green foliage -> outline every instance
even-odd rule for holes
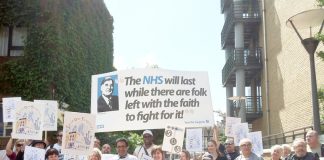
[[[318,94],[319,103],[320,109],[320,116],[321,122],[324,122],[324,89],[319,89]]]
[[[0,9],[0,21],[3,26],[9,24],[13,26],[19,24],[27,28],[28,34],[25,41],[24,56],[16,60],[7,63],[1,66],[0,70],[4,72],[3,77],[0,77],[0,82],[10,82],[10,88],[6,88],[8,93],[17,96],[21,96],[24,100],[43,99],[53,99],[69,104],[68,110],[82,112],[90,112],[91,75],[113,71],[113,43],[112,30],[113,32],[112,18],[102,1],[63,0],[49,1],[30,0],[22,1],[8,0],[0,2],[0,7],[5,7]]]
[[[317,0],[318,4],[318,6],[323,7],[324,5],[324,0]]]

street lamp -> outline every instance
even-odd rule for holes
[[[321,26],[318,33],[319,35],[322,31],[324,22],[324,9],[311,9],[313,10],[308,10],[297,14],[291,17],[286,21],[286,25],[293,28],[301,41],[302,44],[308,53],[309,54],[310,62],[311,78],[312,94],[313,116],[313,120],[314,130],[316,130],[319,134],[320,132],[320,123],[319,108],[317,92],[317,87],[316,76],[314,58],[314,54],[319,43],[319,40],[315,39],[312,35],[312,28],[321,25]],[[305,39],[302,38],[297,29],[308,29],[309,27],[310,33],[310,37]]]

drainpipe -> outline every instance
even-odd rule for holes
[[[262,0],[262,11],[263,25],[263,29],[264,37],[263,35],[264,47],[264,63],[265,81],[265,92],[266,96],[265,100],[266,100],[265,104],[267,119],[267,127],[268,125],[267,131],[267,135],[270,135],[271,131],[270,122],[270,116],[269,99],[269,88],[268,71],[268,66],[267,49],[267,39],[266,24],[266,20],[265,11],[266,13],[265,4],[265,0]]]

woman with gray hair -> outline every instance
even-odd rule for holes
[[[282,159],[284,159],[290,155],[291,153],[291,146],[288,144],[282,144],[282,146],[281,146],[283,149]]]
[[[282,154],[283,152],[283,148],[279,145],[275,145],[271,147],[271,160],[281,160]]]

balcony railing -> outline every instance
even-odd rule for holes
[[[262,67],[261,61],[262,61],[261,55],[262,53],[262,48],[257,48],[253,50],[243,49],[235,49],[233,53],[227,60],[222,70],[222,79],[223,85],[225,85],[227,80],[232,73],[236,68],[242,68],[247,70],[252,69],[258,69]]]
[[[300,128],[285,132],[276,134],[268,135],[270,136],[265,136],[261,139],[263,139],[263,148],[269,148],[273,145],[278,144],[287,144],[292,143],[294,139],[299,138],[301,138],[306,139],[306,135],[307,131],[313,129],[313,126],[308,126],[306,127]]]
[[[230,4],[230,7],[228,7],[228,12],[227,10],[225,18],[226,17],[224,25],[221,34],[221,44],[223,48],[224,48],[227,42],[234,38],[234,26],[235,22],[242,22],[246,24],[260,22],[261,18],[261,14],[258,0],[249,1],[243,0],[240,1],[236,1]],[[224,3],[231,0],[223,0],[225,1]]]

